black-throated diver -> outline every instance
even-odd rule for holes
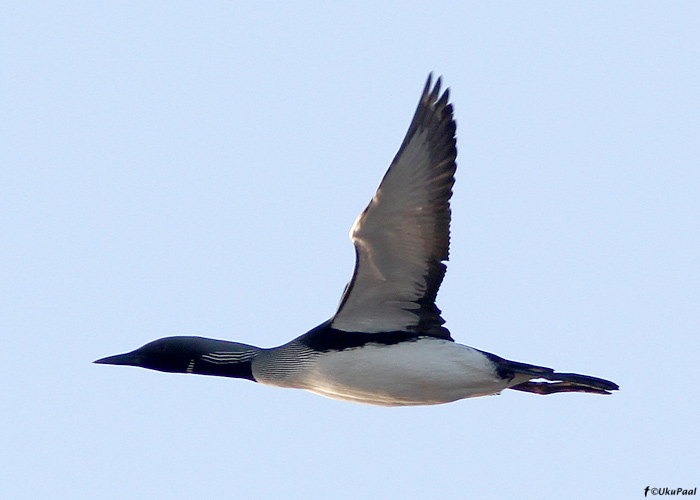
[[[353,275],[333,318],[284,345],[269,350],[235,342],[193,337],[168,337],[151,342],[132,352],[100,359],[94,363],[138,366],[155,370],[242,378],[274,386],[304,389],[327,397],[359,403],[387,406],[422,405],[446,403],[461,399],[498,393],[507,388],[534,393],[581,392],[608,394],[619,387],[608,380],[572,373],[559,373],[549,368],[506,360],[495,355],[454,342],[435,303],[437,292],[445,274],[449,243],[450,203],[456,165],[455,123],[448,88],[440,95],[441,78],[432,86],[429,76],[415,114],[402,144],[371,201],[352,226],[350,234],[356,248],[356,263]]]

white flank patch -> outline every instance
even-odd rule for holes
[[[423,405],[445,403],[465,398],[498,393],[505,388],[519,382],[503,380],[496,373],[492,362],[482,353],[469,347],[442,339],[426,338],[411,342],[405,342],[393,345],[370,344],[362,347],[324,354],[318,357],[315,362],[291,381],[280,382],[259,380],[263,383],[304,389],[331,398],[361,403],[386,406]]]

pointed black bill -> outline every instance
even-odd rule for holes
[[[128,353],[110,356],[96,360],[94,363],[99,364],[121,365],[140,366],[143,357],[139,354],[132,352]]]

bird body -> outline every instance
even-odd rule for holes
[[[515,385],[528,380],[529,376],[518,376],[511,379],[500,377],[494,364],[487,356],[475,349],[451,341],[429,337],[420,338],[391,345],[370,343],[360,347],[332,351],[311,357],[294,376],[281,379],[274,374],[268,376],[266,369],[269,363],[263,354],[253,362],[253,375],[257,381],[269,385],[303,389],[326,397],[353,402],[384,406],[399,406],[441,404],[465,398],[498,393],[510,385]],[[275,350],[270,350],[271,362],[275,361]]]
[[[151,342],[132,352],[100,359],[95,363],[139,366],[160,371],[222,376],[246,379],[272,386],[303,389],[326,397],[365,404],[392,406],[441,404],[461,399],[498,393],[507,388],[540,394],[563,392],[585,392],[606,394],[619,388],[613,382],[580,374],[560,373],[548,368],[506,360],[492,354],[454,342],[435,303],[438,290],[445,274],[449,247],[450,203],[456,167],[455,125],[448,89],[440,95],[440,78],[433,87],[429,77],[406,137],[371,201],[352,226],[350,236],[355,245],[356,263],[352,278],[346,288],[337,311],[331,319],[284,345],[269,349],[233,342],[195,337],[168,337]]]

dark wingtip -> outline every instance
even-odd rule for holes
[[[429,95],[432,84],[432,80],[433,74],[431,71],[428,75],[423,91],[423,97],[427,96]]]
[[[426,104],[440,108],[445,108],[452,105],[448,104],[450,93],[450,87],[445,88],[440,94],[442,84],[442,76],[439,76],[435,81],[434,85],[432,84],[433,78],[433,72],[430,72],[426,81],[421,100],[421,104]]]
[[[440,90],[442,86],[442,76],[438,76],[433,86],[433,72],[431,71],[428,75],[424,88],[423,93],[424,96],[430,96],[431,100],[436,101],[440,94]],[[448,92],[450,88],[448,88],[442,93]]]
[[[440,94],[440,90],[442,83],[442,77],[440,76],[436,80],[431,93],[430,94],[430,101],[433,102],[437,102],[439,98]]]

